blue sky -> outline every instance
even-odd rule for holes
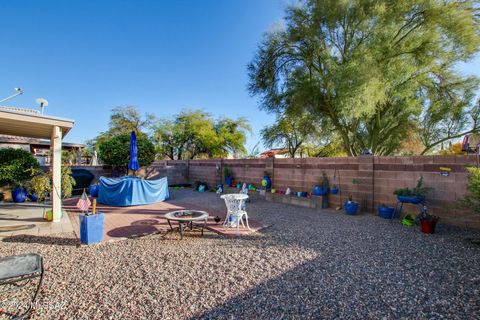
[[[285,7],[292,1],[284,0],[237,0],[105,1],[44,1],[0,0],[0,48],[0,98],[10,95],[15,87],[23,87],[25,94],[9,102],[9,105],[35,107],[35,99],[42,96],[50,101],[47,114],[75,119],[75,126],[65,140],[73,142],[82,142],[107,129],[111,109],[116,106],[135,105],[143,113],[153,113],[160,117],[168,117],[185,108],[206,110],[216,116],[248,117],[256,135],[248,138],[249,149],[259,140],[258,132],[263,126],[272,122],[273,117],[258,109],[258,101],[246,92],[247,81],[246,66],[251,59],[263,34],[281,21]],[[480,58],[459,68],[464,72],[480,74]]]

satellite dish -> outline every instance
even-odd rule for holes
[[[37,98],[36,101],[36,103],[40,104],[42,107],[42,105],[44,106],[48,106],[48,101],[46,99],[42,98]]]
[[[43,114],[44,107],[48,106],[48,101],[46,99],[42,98],[37,98],[36,101],[36,103],[40,104],[41,112],[42,116]]]

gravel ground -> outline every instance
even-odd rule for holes
[[[39,319],[306,319],[316,318],[369,319],[471,319],[480,318],[480,246],[470,242],[467,238],[480,238],[480,232],[439,225],[436,235],[424,235],[415,228],[409,228],[370,215],[348,216],[334,211],[316,212],[310,209],[267,202],[258,200],[248,204],[249,217],[272,226],[252,236],[235,239],[227,239],[208,233],[204,237],[188,236],[181,242],[176,235],[163,239],[157,235],[91,246],[78,246],[73,234],[62,234],[57,237],[15,237],[0,242],[1,256],[30,252],[36,252],[44,256],[46,271],[41,297],[32,318]],[[190,190],[172,191],[173,202],[190,203],[223,210],[224,203],[213,193],[199,194]]]

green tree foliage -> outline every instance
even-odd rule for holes
[[[52,173],[53,172],[49,171],[40,173],[31,178],[31,179],[28,183],[28,187],[29,191],[35,193],[38,197],[37,201],[39,202],[44,200],[46,196],[52,192]],[[76,183],[74,179],[71,175],[71,170],[69,166],[64,163],[61,169],[61,190],[62,191],[58,190],[63,198],[67,198],[71,197],[73,189]],[[58,192],[55,189],[53,192]]]
[[[380,1],[368,0],[339,1],[335,0],[308,0],[299,5],[288,9],[285,28],[268,33],[248,67],[250,80],[249,89],[252,94],[262,96],[262,109],[283,114],[293,108],[300,108],[314,119],[321,119],[328,122],[342,142],[343,148],[349,155],[357,155],[363,148],[370,148],[375,154],[382,155],[395,153],[409,135],[408,131],[416,127],[427,152],[442,142],[466,133],[479,131],[472,103],[473,93],[477,86],[476,79],[463,77],[454,71],[456,63],[470,59],[478,50],[480,45],[478,11],[475,1],[413,0]]]
[[[98,145],[98,157],[106,164],[125,169],[127,169],[130,158],[130,133],[123,133],[125,134],[118,135],[108,139],[102,140]],[[155,148],[152,142],[150,142],[147,136],[143,134],[137,135],[138,159],[141,166],[147,166],[154,162],[155,156]]]
[[[7,148],[2,148],[0,151],[0,184],[11,183],[18,184],[28,179],[34,175],[38,171],[40,167],[38,162],[30,152],[21,149]]]
[[[463,199],[459,200],[459,202],[463,207],[474,211],[475,213],[480,214],[480,169],[475,167],[470,167],[466,169],[470,172],[470,174],[468,179],[467,192]]]
[[[129,134],[133,131],[135,131],[137,135],[148,135],[156,120],[155,116],[148,114],[142,116],[135,106],[123,106],[114,108],[113,109],[110,117],[109,128],[106,132],[100,133],[97,137],[87,142],[87,147],[90,149],[94,149],[102,142],[118,135]]]
[[[278,117],[275,123],[262,129],[261,134],[264,144],[267,148],[271,148],[275,146],[288,150],[289,156],[293,158],[304,149],[302,149],[309,141],[318,134],[317,128],[309,117],[305,115],[283,115]]]
[[[212,158],[225,157],[229,154],[242,154],[246,153],[245,145],[247,132],[251,131],[247,121],[243,118],[236,119],[224,118],[214,121],[208,112],[198,111],[182,111],[172,120],[159,120],[154,131],[154,139],[156,143],[156,150],[160,158],[179,159]]]

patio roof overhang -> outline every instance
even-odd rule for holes
[[[51,143],[52,161],[51,169],[52,171],[52,191],[50,195],[52,199],[53,222],[60,221],[62,212],[61,191],[61,165],[62,139],[70,130],[75,122],[72,120],[43,115],[38,113],[31,112],[28,110],[13,110],[4,107],[0,109],[0,134],[37,138],[50,139]]]
[[[51,138],[53,127],[59,127],[62,132],[62,136],[66,135],[74,125],[74,121],[72,120],[37,114],[24,113],[2,109],[0,109],[0,134],[47,139]]]

